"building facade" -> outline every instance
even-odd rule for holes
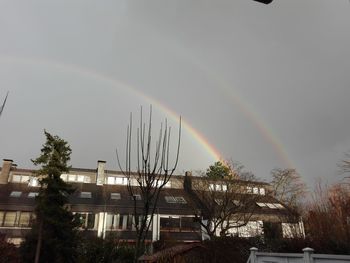
[[[128,180],[121,172],[106,170],[104,161],[98,161],[96,169],[71,168],[69,173],[60,175],[62,179],[72,185],[77,190],[70,196],[68,208],[74,213],[78,214],[81,220],[81,230],[87,235],[96,236],[104,238],[109,235],[126,242],[134,242],[135,232],[133,213],[133,199],[130,195],[127,188]],[[201,206],[196,200],[200,194],[196,189],[188,188],[188,182],[207,180],[199,177],[192,177],[189,172],[184,175],[174,175],[161,191],[155,213],[151,219],[151,226],[148,236],[148,243],[159,240],[179,242],[197,242],[206,238],[206,234],[198,219],[206,220]],[[19,244],[30,230],[31,224],[35,218],[35,198],[39,190],[39,184],[34,174],[34,170],[18,168],[12,160],[4,159],[0,174],[0,233],[6,235],[7,241]],[[279,224],[282,236],[288,237],[291,226],[300,225],[300,222],[288,222],[288,209],[272,196],[269,184],[258,182],[251,182],[247,183],[236,180],[244,189],[244,194],[256,197],[255,210],[246,225],[230,229],[229,234],[244,237],[264,234],[264,224]],[[224,180],[220,183],[216,182],[208,182],[208,189],[203,190],[223,192],[227,191],[227,185]],[[142,196],[135,196],[138,208],[142,208]],[[131,177],[131,186],[136,184]],[[216,200],[219,206],[221,201]]]

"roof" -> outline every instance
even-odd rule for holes
[[[176,256],[184,254],[191,250],[195,248],[205,248],[202,244],[198,243],[193,243],[195,244],[183,244],[168,248],[155,253],[152,255],[144,255],[139,258],[139,262],[151,263],[158,262],[167,262],[172,258]]]
[[[76,189],[75,193],[70,196],[69,201],[73,211],[90,212],[106,212],[133,213],[133,200],[128,191],[127,186],[121,185],[107,185],[99,186],[95,184],[72,183],[71,185]],[[7,183],[9,184],[0,185],[0,209],[11,210],[17,210],[30,211],[34,210],[35,203],[35,199],[27,196],[31,192],[39,192],[39,187],[31,187],[26,184],[14,183]],[[161,190],[158,201],[157,207],[157,211],[162,214],[166,214],[189,215],[193,214],[193,208],[188,194],[182,189],[176,189],[166,188]],[[167,196],[182,197],[186,200],[186,204],[176,203],[168,203],[165,198]],[[115,200],[111,199],[111,193],[120,193],[120,200]],[[81,192],[91,192],[91,198],[81,198]],[[17,191],[22,193],[19,197],[10,197],[11,191]],[[136,201],[139,209],[143,208],[143,201]]]

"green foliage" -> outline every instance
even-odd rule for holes
[[[38,175],[42,175],[46,178],[51,178],[60,177],[62,172],[68,172],[70,168],[67,163],[70,161],[71,149],[67,142],[57,136],[52,135],[45,130],[44,132],[46,137],[46,142],[41,150],[41,155],[35,159],[31,159],[35,166],[41,165],[41,168],[37,172]]]
[[[212,179],[218,179],[229,178],[231,173],[230,168],[220,161],[216,162],[215,161],[214,165],[210,165],[208,169],[207,168],[206,176],[207,176]]]
[[[41,239],[40,262],[75,262],[77,241],[76,228],[80,225],[78,221],[66,207],[69,195],[73,193],[74,189],[60,178],[61,173],[70,171],[67,163],[70,159],[71,150],[67,142],[57,136],[53,136],[45,131],[46,141],[41,150],[41,156],[31,161],[36,165],[41,165],[41,168],[36,173],[40,183],[40,187],[39,194],[36,198],[36,219],[30,233],[21,247],[21,253],[24,260],[33,262],[35,257],[35,252],[38,244],[38,240]]]

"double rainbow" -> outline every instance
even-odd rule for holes
[[[120,89],[133,93],[137,96],[143,98],[148,103],[153,105],[168,116],[174,119],[178,119],[179,114],[178,114],[157,100],[141,92],[135,88],[115,78],[94,70],[71,64],[68,64],[56,61],[39,58],[22,58],[10,56],[1,56],[0,63],[7,64],[18,64],[31,66],[36,65],[48,67],[51,67],[57,70],[66,71],[99,81]],[[251,110],[242,98],[232,91],[224,81],[208,71],[206,68],[201,67],[201,69],[217,82],[219,87],[232,98],[232,100],[242,113],[252,122],[262,135],[273,147],[278,155],[286,166],[290,168],[294,167],[294,166],[282,144],[267,125],[262,120],[258,113]],[[223,158],[222,154],[210,143],[206,137],[192,126],[184,119],[183,119],[182,123],[184,130],[190,134],[194,139],[212,158],[215,161],[219,160]]]

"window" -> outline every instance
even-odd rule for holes
[[[117,224],[118,225],[115,219],[116,216],[113,214],[108,213],[106,219],[106,228],[107,230],[111,230],[117,228]]]
[[[76,175],[72,174],[69,174],[68,177],[68,181],[74,182],[75,180],[76,182]]]
[[[119,226],[118,224],[118,229],[127,229],[128,215],[120,215]]]
[[[182,204],[186,204],[187,202],[184,197],[180,196],[176,197],[175,198],[176,202]]]
[[[265,189],[264,188],[261,188],[259,189],[260,195],[265,195]]]
[[[270,203],[266,203],[267,206],[272,209],[276,209],[279,208],[274,205],[275,204]]]
[[[31,217],[31,213],[29,212],[22,212],[20,213],[19,226],[22,227],[26,227],[30,226]]]
[[[259,194],[259,188],[258,187],[254,187],[253,190],[253,194]]]
[[[26,175],[14,174],[12,177],[12,182],[19,183],[28,183],[30,179],[30,176]]]
[[[275,206],[280,209],[284,209],[284,206],[278,203],[274,203]]]
[[[184,197],[180,196],[175,197],[173,196],[165,196],[165,198],[166,202],[171,203],[173,203],[186,204],[187,202]]]
[[[12,182],[16,182],[20,183],[21,181],[21,175],[13,175],[12,180]]]
[[[6,212],[5,215],[3,225],[6,226],[15,226],[16,224],[16,219],[17,213],[15,212]]]
[[[122,185],[127,185],[127,178],[121,177],[115,177],[115,184]]]
[[[176,203],[176,201],[174,197],[172,196],[165,196],[165,199],[167,203]]]
[[[77,175],[77,181],[80,182],[84,182],[84,177],[86,176],[81,175]]]
[[[209,184],[209,190],[214,191],[227,191],[227,185],[215,184]]]
[[[107,180],[107,184],[115,184],[115,177],[108,177]]]
[[[78,215],[80,222],[80,227],[87,229],[94,229],[95,221],[95,215],[96,214],[87,212],[83,212],[81,213],[75,213]]]
[[[30,178],[28,177],[30,176],[26,176],[22,175],[22,179],[21,182],[24,183],[28,183]]]
[[[120,200],[121,198],[121,194],[119,193],[111,193],[111,198],[110,196],[111,200]]]
[[[246,190],[247,188],[247,193],[253,193],[253,188],[249,186],[247,186]]]
[[[264,203],[258,202],[256,204],[260,207],[264,208],[268,206]]]
[[[161,230],[166,231],[164,230],[171,231],[179,231],[180,227],[180,218],[178,217],[174,217],[168,216],[170,217],[161,217],[160,220],[160,226]]]
[[[0,226],[2,226],[3,225],[3,221],[5,213],[4,211],[0,211]]]
[[[80,194],[80,198],[92,198],[92,193],[90,192],[81,192]]]
[[[29,192],[28,194],[28,198],[33,198],[37,196],[38,196],[38,192]]]
[[[31,177],[29,181],[29,186],[33,187],[37,187],[39,184],[39,182],[37,178],[33,177]]]
[[[22,193],[21,191],[13,191],[10,193],[10,197],[20,197]]]
[[[90,183],[91,181],[91,180],[90,176],[81,175],[77,174],[61,174],[60,178],[64,181],[73,182],[86,183]]]
[[[139,194],[134,194],[131,198],[132,200],[136,199],[134,200],[141,200],[141,195]]]
[[[60,178],[64,181],[67,181],[68,174],[61,174]]]
[[[91,177],[89,176],[85,176],[84,181],[84,183],[91,183]]]

